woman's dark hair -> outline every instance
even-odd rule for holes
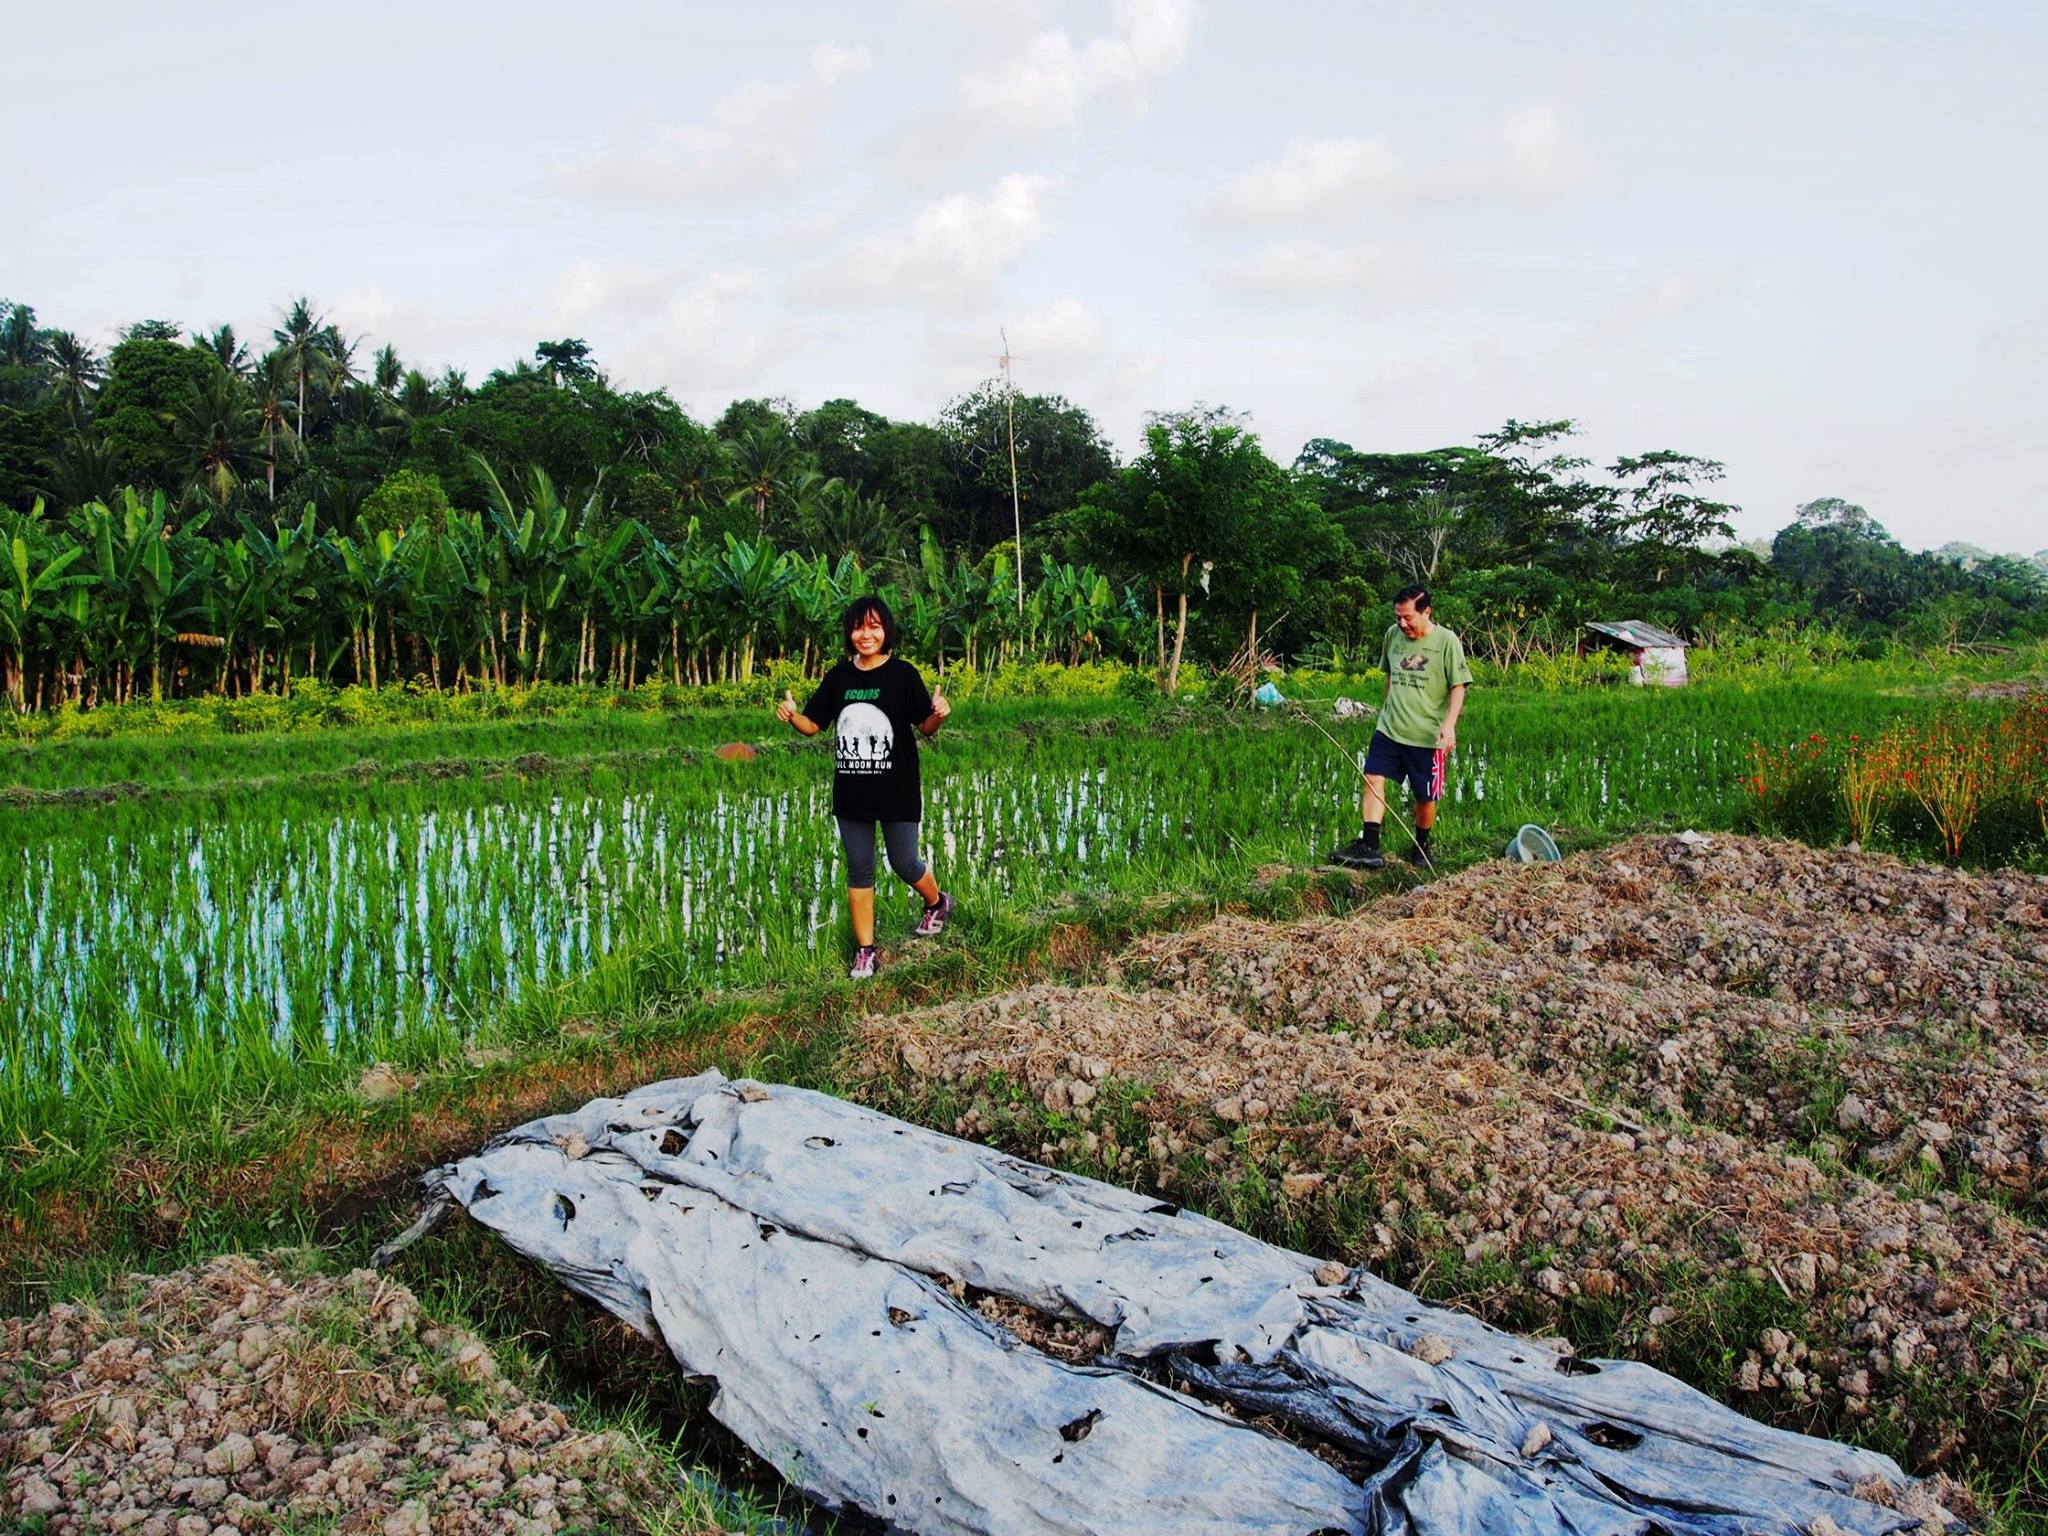
[[[898,638],[898,624],[892,612],[884,600],[877,596],[870,595],[854,599],[843,612],[841,623],[842,636],[846,652],[850,656],[855,654],[851,638],[853,630],[871,613],[881,625],[884,635],[882,648],[883,652],[893,652]]]

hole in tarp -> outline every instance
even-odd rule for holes
[[[1584,1427],[1581,1432],[1587,1439],[1605,1448],[1617,1450],[1631,1450],[1643,1441],[1642,1434],[1603,1422],[1595,1422]]]
[[[766,1222],[758,1222],[757,1225],[759,1233],[764,1242],[779,1234],[780,1229]]]
[[[1063,1440],[1072,1443],[1084,1440],[1104,1417],[1102,1410],[1092,1409],[1083,1415],[1061,1426],[1059,1432]]]
[[[470,1203],[474,1204],[496,1197],[499,1192],[489,1184],[488,1180],[480,1179],[472,1194]]]
[[[1162,1202],[1149,1207],[1144,1214],[1165,1217],[1175,1217],[1181,1213],[1181,1207],[1171,1203]]]
[[[1053,1456],[1053,1464],[1060,1464],[1064,1462],[1064,1450]]]
[[[957,1298],[971,1311],[996,1326],[1027,1349],[1070,1365],[1097,1361],[1113,1352],[1115,1331],[1084,1320],[1045,1312],[1017,1299],[966,1285]]]
[[[567,1196],[557,1192],[555,1198],[554,1213],[565,1229],[577,1214],[574,1202]]]
[[[674,1156],[683,1152],[687,1146],[687,1139],[680,1131],[673,1127],[669,1127],[661,1133],[659,1140],[659,1150],[663,1155]]]
[[[1152,1241],[1156,1235],[1143,1229],[1134,1228],[1121,1233],[1112,1234],[1105,1238],[1104,1243]]]
[[[857,1437],[864,1439],[867,1438],[869,1432],[867,1426],[859,1426],[856,1430]]]
[[[815,1135],[805,1139],[805,1146],[814,1149],[820,1149],[829,1148],[838,1144],[832,1137],[821,1135]]]
[[[1600,1373],[1600,1367],[1573,1356],[1563,1355],[1558,1357],[1554,1368],[1558,1373],[1570,1376],[1595,1375]]]

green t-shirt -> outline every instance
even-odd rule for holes
[[[1375,728],[1393,740],[1409,746],[1433,748],[1448,712],[1451,689],[1473,681],[1459,636],[1443,625],[1435,625],[1421,640],[1408,640],[1397,623],[1389,628],[1383,641],[1381,663],[1389,678],[1388,694]]]

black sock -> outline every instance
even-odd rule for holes
[[[1416,841],[1423,850],[1427,851],[1431,842],[1433,828],[1427,826],[1417,827]]]
[[[1374,821],[1364,821],[1362,825],[1362,838],[1368,850],[1378,850],[1380,843],[1381,823]]]

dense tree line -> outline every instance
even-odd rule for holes
[[[300,299],[262,343],[150,319],[128,327],[109,353],[0,300],[0,682],[19,707],[165,691],[266,689],[307,674],[370,680],[695,679],[747,674],[767,654],[814,661],[835,606],[857,590],[894,591],[924,660],[1119,656],[1176,676],[1188,657],[1215,664],[1245,646],[1341,660],[1373,645],[1391,587],[1427,580],[1480,653],[1504,660],[1569,643],[1585,616],[1640,616],[1688,630],[1816,619],[1868,634],[1911,632],[1935,644],[2040,632],[2048,623],[2041,565],[1971,551],[1904,552],[1861,507],[1815,501],[1763,552],[1735,545],[1714,461],[1667,450],[1623,458],[1599,470],[1570,452],[1571,422],[1511,423],[1467,446],[1389,455],[1319,438],[1283,467],[1238,416],[1205,407],[1154,417],[1138,455],[1121,464],[1088,412],[1060,398],[979,390],[950,402],[932,423],[897,422],[843,399],[803,411],[782,400],[739,400],[704,425],[661,392],[617,390],[580,339],[554,340],[480,382],[410,366],[390,344],[372,352]],[[1020,499],[1012,504],[1012,417]]]

